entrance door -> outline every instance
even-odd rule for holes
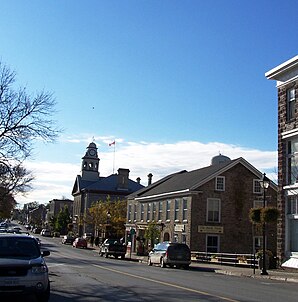
[[[290,234],[290,242],[291,252],[298,252],[298,221],[297,219],[293,219],[291,222],[290,227],[291,225]]]

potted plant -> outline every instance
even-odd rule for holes
[[[277,221],[280,215],[280,214],[279,210],[275,207],[266,207],[262,210],[261,215],[261,221],[263,221],[267,223],[273,223]]]
[[[245,264],[247,264],[247,257],[242,255],[237,257],[238,263]]]
[[[209,261],[214,262],[218,262],[218,257],[215,255],[211,255],[211,260]]]
[[[262,208],[251,208],[249,213],[249,217],[251,222],[254,223],[258,224],[261,223],[261,212]]]

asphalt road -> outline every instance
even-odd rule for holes
[[[127,301],[125,302],[146,301],[227,301],[234,302],[239,301],[243,302],[262,301],[278,302],[283,301],[297,301],[297,284],[268,280],[264,281],[257,279],[216,274],[211,270],[194,267],[188,270],[154,267],[150,267],[143,263],[132,262],[118,259],[100,257],[95,250],[89,249],[85,250],[72,248],[61,244],[59,238],[46,238],[42,237],[43,247],[51,251],[51,255],[46,258],[50,270],[51,294],[50,302]]]

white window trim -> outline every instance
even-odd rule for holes
[[[218,191],[225,191],[225,176],[218,176],[216,177],[215,186],[215,190]],[[223,180],[223,187],[222,189],[218,188],[218,180],[221,179]]]
[[[221,221],[221,199],[217,198],[207,198],[206,216],[206,222],[213,223],[220,223]],[[218,200],[219,202],[219,217],[218,221],[210,221],[208,220],[209,204],[209,200]]]
[[[215,234],[206,234],[206,236],[205,241],[206,243],[205,248],[207,253],[208,244],[207,246],[208,241],[208,237],[217,237],[217,253],[219,252],[220,248],[220,236]]]
[[[260,179],[253,179],[253,193],[256,194],[262,194],[262,192],[263,194],[262,189],[260,185],[260,191],[259,192],[255,190],[256,186],[255,184],[258,183],[260,183]]]

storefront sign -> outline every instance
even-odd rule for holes
[[[201,233],[211,233],[222,234],[223,232],[223,227],[219,226],[198,226],[198,232]]]
[[[183,224],[176,224],[174,230],[176,232],[184,232],[185,230],[185,225]]]

